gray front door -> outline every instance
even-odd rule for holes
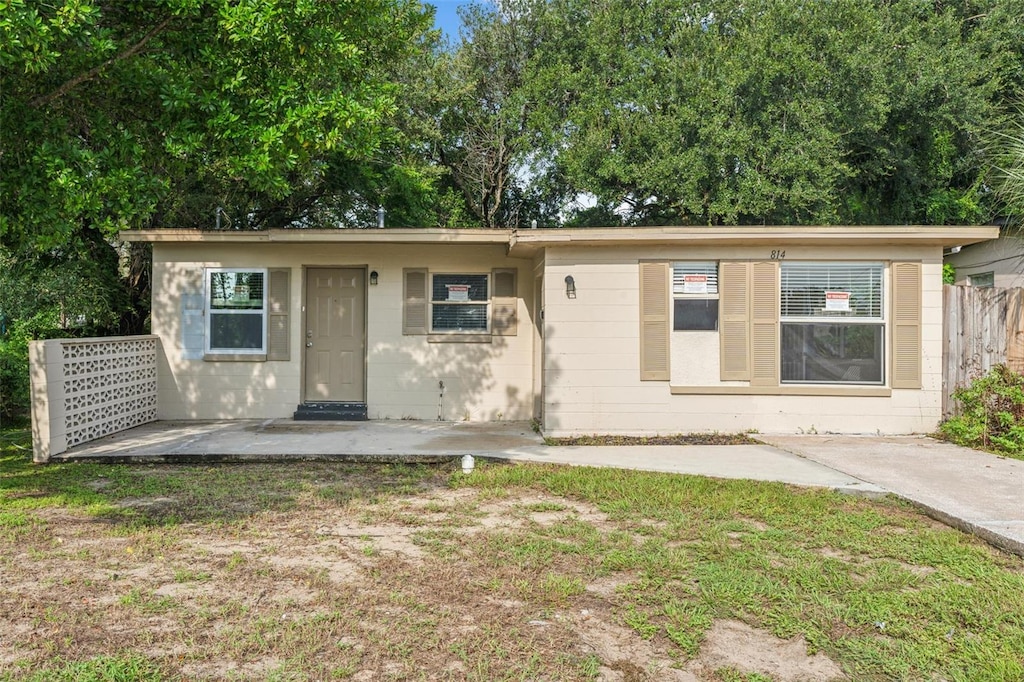
[[[305,401],[361,402],[365,400],[364,372],[365,352],[365,270],[361,268],[311,268],[306,271],[306,318]]]

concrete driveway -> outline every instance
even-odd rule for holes
[[[999,547],[1024,556],[1024,461],[972,450],[922,436],[890,437],[824,435],[794,435],[790,436],[757,436],[765,443],[874,484],[916,505],[930,515],[948,524],[979,536]]]

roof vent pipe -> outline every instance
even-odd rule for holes
[[[377,211],[377,228],[384,228],[385,224],[385,209],[379,205]]]

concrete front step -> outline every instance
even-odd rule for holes
[[[293,417],[295,421],[367,421],[367,407],[365,403],[319,402],[312,402],[299,405]]]

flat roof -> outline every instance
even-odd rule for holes
[[[968,245],[999,237],[998,226],[668,226],[656,227],[497,229],[384,228],[232,230],[208,230],[169,228],[121,231],[120,237],[123,241],[156,243],[229,242],[404,244],[505,244],[512,256],[529,256],[546,248],[570,246],[602,247],[688,244],[711,245],[926,245],[948,247]]]
[[[306,229],[299,228],[259,230],[208,230],[173,228],[120,231],[120,240],[127,242],[228,242],[323,243],[398,243],[405,244],[436,243],[509,244],[510,231],[502,229],[386,228]]]
[[[520,230],[513,232],[510,242],[510,252],[524,255],[553,246],[620,246],[689,244],[700,245],[852,245],[927,245],[948,247],[977,243],[998,237],[999,229],[995,226],[679,226],[673,227],[600,228],[553,228]]]

